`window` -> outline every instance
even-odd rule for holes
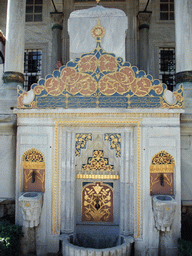
[[[42,21],[42,12],[43,4],[43,0],[27,0],[26,3],[26,22],[37,22]]]
[[[164,83],[167,85],[169,90],[173,91],[173,87],[175,84],[175,49],[173,48],[160,48],[159,53],[159,79]]]
[[[160,0],[160,20],[174,20],[174,0]]]
[[[29,90],[31,85],[34,83],[35,83],[41,78],[42,70],[42,50],[26,50],[24,56],[24,75],[25,79],[24,82],[24,88],[25,90]]]

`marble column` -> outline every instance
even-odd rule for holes
[[[54,70],[56,67],[57,61],[61,61],[62,63],[62,48],[61,35],[61,31],[63,27],[63,13],[59,12],[52,12],[51,14],[50,12],[52,24],[52,69]]]
[[[150,20],[152,12],[147,12],[140,12],[138,13],[139,29],[139,68],[147,73],[149,72],[149,33],[149,28]]]
[[[179,87],[180,84],[183,84],[184,88],[185,104],[187,111],[188,112],[192,110],[192,42],[192,14],[191,16],[192,10],[192,1],[190,0],[180,1],[182,0],[175,0],[175,18],[176,52],[176,74],[175,78],[176,82],[176,86]]]
[[[12,83],[12,86],[16,87],[17,84],[21,84],[21,86],[24,82],[24,77],[23,73],[24,67],[24,54],[25,32],[25,16],[26,0],[8,0],[7,17],[6,37],[5,60],[5,65],[3,79],[4,83]]]

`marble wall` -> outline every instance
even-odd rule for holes
[[[33,147],[42,152],[45,158],[45,171],[46,177],[44,198],[40,224],[37,228],[36,244],[38,255],[44,255],[43,252],[54,252],[58,251],[60,231],[64,234],[72,234],[78,231],[89,232],[89,225],[81,220],[80,199],[82,182],[105,181],[96,179],[78,179],[76,175],[83,172],[80,168],[92,154],[94,149],[104,150],[105,156],[114,167],[115,171],[119,172],[120,180],[105,180],[109,182],[113,182],[117,189],[114,195],[114,205],[117,209],[114,216],[114,222],[122,235],[131,235],[135,237],[135,249],[137,256],[147,252],[151,255],[158,255],[159,245],[161,239],[161,250],[167,249],[165,255],[173,255],[177,250],[177,240],[180,235],[180,203],[181,199],[180,176],[180,139],[179,114],[177,110],[136,111],[126,110],[93,110],[85,110],[17,110],[18,124],[17,166],[16,193],[16,202],[23,190],[22,185],[21,157],[26,151]],[[152,205],[152,198],[150,194],[150,164],[154,155],[163,149],[173,156],[176,165],[174,185],[175,189],[174,195],[177,205],[171,232],[161,236],[155,227]],[[110,149],[110,142],[103,140],[104,133],[121,134],[121,158],[116,157],[115,149]],[[76,141],[76,134],[93,134],[93,140],[87,141],[85,148],[82,148],[80,153],[81,157],[75,156]],[[22,223],[21,209],[17,203],[16,216],[17,223]],[[22,248],[26,248],[27,244],[24,240]],[[81,224],[85,224],[82,230]]]

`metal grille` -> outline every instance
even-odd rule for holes
[[[41,79],[42,71],[42,51],[37,49],[35,50],[25,50],[24,59],[24,75],[25,79],[24,84],[24,88],[25,90],[29,90],[32,84],[37,82],[40,77]]]
[[[160,20],[174,20],[174,0],[160,0]]]
[[[168,89],[172,91],[175,84],[175,49],[173,48],[160,48],[159,51],[159,79],[168,86]]]
[[[26,22],[35,22],[42,21],[42,14],[43,4],[43,0],[26,0]]]

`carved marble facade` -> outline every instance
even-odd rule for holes
[[[18,86],[17,114],[19,126],[18,133],[18,156],[17,163],[21,163],[22,154],[33,147],[42,153],[44,157],[46,174],[44,200],[40,225],[37,230],[37,250],[39,255],[43,255],[41,249],[43,245],[47,246],[47,251],[56,251],[58,247],[60,236],[99,233],[124,236],[132,236],[135,240],[135,254],[140,256],[147,245],[151,254],[157,255],[159,248],[160,233],[155,229],[155,221],[153,216],[152,193],[158,194],[166,192],[174,195],[176,203],[175,213],[169,234],[163,246],[171,245],[168,255],[172,255],[177,252],[174,234],[180,235],[180,202],[181,198],[180,181],[180,115],[183,111],[184,105],[183,86],[173,93],[168,91],[166,85],[149,75],[119,58],[103,50],[101,41],[104,31],[99,23],[92,29],[92,34],[96,33],[96,46],[92,52],[84,54],[79,58],[69,62],[58,70],[33,84],[29,92],[24,91]],[[22,179],[22,175],[19,171],[20,166],[17,164],[17,199],[22,191],[22,187],[18,185]],[[17,208],[17,220],[21,222],[21,210]],[[56,246],[51,249],[49,244]]]

